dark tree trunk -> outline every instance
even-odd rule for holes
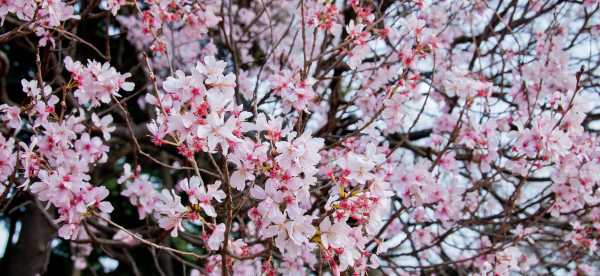
[[[32,200],[29,204],[26,205],[25,210],[20,216],[14,216],[19,219],[21,223],[20,231],[18,240],[16,244],[11,244],[10,241],[0,267],[0,275],[14,276],[23,276],[44,275],[46,271],[48,260],[50,253],[50,243],[56,232],[45,216]]]

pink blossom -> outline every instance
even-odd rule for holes
[[[160,193],[160,201],[157,205],[157,214],[159,226],[162,228],[170,231],[171,236],[176,237],[178,236],[178,231],[183,231],[185,230],[182,223],[187,210],[181,203],[181,199],[173,190],[169,191],[165,189]]]
[[[0,134],[0,183],[4,183],[13,173],[15,167],[16,161],[16,157],[14,154],[14,139],[10,137],[7,141],[4,136]]]
[[[78,61],[73,61],[70,57],[66,57],[64,62],[66,68],[71,74],[78,87],[75,91],[75,96],[78,100],[79,104],[84,105],[89,105],[93,107],[100,105],[100,103],[109,103],[112,96],[121,97],[118,93],[120,89],[127,91],[132,91],[134,87],[134,83],[124,81],[132,75],[130,73],[120,74],[108,63],[101,64],[95,61],[89,61],[85,67]]]
[[[222,223],[217,225],[214,229],[207,242],[208,247],[212,250],[218,250],[221,246],[222,243],[224,239],[224,233],[226,229],[224,228],[226,228],[225,224]]]

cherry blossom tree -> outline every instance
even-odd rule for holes
[[[600,1],[596,0],[196,0],[106,0],[100,1],[0,0],[0,238],[0,275],[348,275],[598,275],[600,262],[597,245],[600,234]]]

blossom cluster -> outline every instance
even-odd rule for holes
[[[108,103],[112,101],[111,97],[120,97],[118,93],[120,89],[127,91],[132,91],[134,86],[133,82],[126,82],[125,80],[132,75],[128,73],[124,74],[118,73],[115,68],[111,67],[109,63],[102,64],[95,61],[89,61],[85,67],[78,61],[74,62],[70,57],[65,57],[65,69],[70,72],[77,88],[74,93],[80,105],[85,106],[95,107],[103,103]]]
[[[193,258],[192,275],[300,275],[320,273],[366,275],[377,269],[386,274],[473,273],[500,275],[554,272],[595,273],[600,213],[600,140],[593,124],[598,120],[597,69],[587,67],[600,62],[596,48],[582,44],[597,42],[600,20],[592,15],[600,10],[599,1],[422,1],[212,1],[101,1],[102,13],[82,16],[107,16],[106,53],[114,49],[117,36],[135,52],[136,66],[121,63],[124,57],[83,62],[75,60],[76,46],[65,50],[52,39],[63,36],[74,39],[64,23],[96,9],[76,9],[70,2],[0,0],[0,18],[21,21],[37,34],[40,47],[50,43],[51,66],[41,65],[39,51],[34,76],[21,80],[23,104],[5,103],[0,104],[0,195],[12,196],[18,192],[30,193],[43,206],[63,241],[71,240],[72,258],[77,268],[84,270],[93,250],[87,241],[126,248],[139,247],[166,251],[188,266]],[[111,219],[112,212],[133,213],[136,220],[120,224]],[[133,92],[135,82],[140,89],[123,98],[120,91]],[[578,17],[576,27],[569,17]]]
[[[17,145],[14,138],[6,138],[0,135],[2,160],[0,164],[1,172],[1,182],[6,182],[10,176],[13,180],[21,177],[24,181],[20,187],[36,195],[37,199],[56,209],[58,217],[53,223],[57,223],[60,227],[58,231],[59,236],[66,239],[80,239],[87,235],[83,229],[83,222],[85,218],[94,214],[107,217],[114,209],[111,203],[105,200],[110,191],[104,186],[91,183],[90,169],[107,161],[109,149],[108,143],[115,128],[112,124],[113,119],[111,115],[100,116],[95,113],[88,113],[83,109],[66,110],[64,105],[59,109],[60,100],[49,85],[35,80],[21,80],[23,91],[32,104],[26,109],[4,104],[0,108],[0,118],[14,134],[27,133],[27,141],[20,141]],[[74,80],[75,97],[84,105],[90,102],[81,102],[84,93],[90,93],[101,91],[116,94],[120,87],[132,88],[133,84],[124,81],[127,76],[117,73],[115,69],[106,64],[102,66],[95,62],[90,62],[91,66],[85,69],[78,63],[66,58],[67,69],[75,73]]]
[[[38,44],[43,47],[49,42],[54,46],[55,42],[52,36],[53,29],[60,26],[63,22],[72,19],[78,19],[81,17],[75,14],[75,7],[66,1],[59,0],[57,1],[45,0],[41,1],[23,0],[7,0],[2,2],[0,9],[0,22],[3,24],[9,14],[14,14],[18,20],[28,23],[28,28],[34,31],[37,36],[41,38]]]

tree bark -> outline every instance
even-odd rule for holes
[[[23,276],[44,275],[46,271],[50,252],[50,244],[52,239],[55,235],[56,231],[52,226],[43,213],[32,200],[29,205],[27,204],[19,219],[21,225],[17,243],[13,245],[10,241],[0,267],[0,274],[5,275],[16,275]],[[16,216],[12,219],[17,219]]]

